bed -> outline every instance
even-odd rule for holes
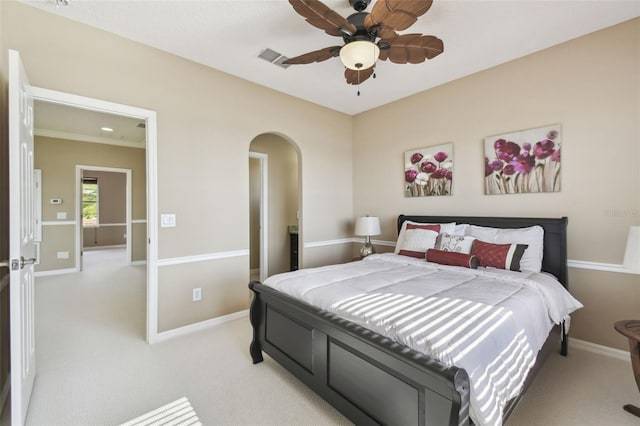
[[[254,335],[249,349],[253,362],[258,363],[263,360],[262,351],[266,353],[356,424],[373,424],[464,425],[473,423],[470,417],[471,401],[477,399],[477,389],[472,399],[472,384],[465,368],[435,359],[399,340],[385,336],[384,330],[346,317],[337,309],[324,309],[254,280],[248,286],[255,293],[249,313]],[[515,229],[541,226],[544,232],[541,267],[542,271],[553,275],[567,289],[567,277],[566,218],[549,219],[433,216],[410,216],[400,215],[397,220],[399,233],[404,223],[448,223],[453,222],[483,227]],[[517,385],[519,392],[507,401],[495,424],[506,421],[544,361],[553,350],[559,347],[562,355],[567,355],[568,340],[565,321],[561,320],[543,340],[531,361],[532,367],[523,373],[523,381]],[[388,266],[388,260],[381,255],[368,263],[393,270],[394,266]],[[339,267],[356,270],[368,264],[366,260]],[[284,274],[280,281],[296,277]]]

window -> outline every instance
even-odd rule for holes
[[[98,197],[98,191],[99,187],[97,178],[82,178],[82,207],[83,227],[94,227],[98,226],[98,214],[99,210]]]

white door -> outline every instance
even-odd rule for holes
[[[11,415],[12,425],[24,425],[35,377],[34,322],[34,289],[35,235],[34,162],[33,119],[33,98],[27,77],[18,52],[9,50],[9,192],[10,284],[11,402]]]

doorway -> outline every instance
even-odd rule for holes
[[[268,155],[263,153],[249,152],[250,210],[250,277],[251,281],[257,280],[264,281],[268,275],[268,173]]]
[[[143,248],[146,254],[146,339],[149,344],[157,342],[158,328],[157,314],[158,310],[157,268],[158,246],[157,242],[157,121],[156,112],[139,108],[47,89],[33,87],[32,92],[35,101],[75,108],[79,111],[89,111],[138,119],[143,123],[146,143],[145,152],[146,179],[143,187],[146,193],[146,200],[145,204],[146,216],[145,223],[141,224],[145,231],[146,235]],[[79,232],[76,232],[76,242],[79,238]],[[126,234],[131,237],[131,230]],[[127,222],[131,224],[131,216]]]
[[[87,250],[124,248],[127,264],[133,263],[132,252],[132,219],[131,208],[132,202],[131,179],[132,170],[108,167],[76,165],[76,205],[79,209],[76,224],[76,247],[78,271],[85,269],[84,254]]]
[[[297,269],[299,262],[298,234],[300,227],[300,162],[298,149],[293,143],[279,135],[268,133],[253,138],[249,148],[250,196],[250,253],[251,268],[255,268],[259,263],[260,281],[270,276],[279,273]]]

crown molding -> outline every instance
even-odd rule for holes
[[[118,140],[109,138],[92,136],[66,132],[43,129],[34,129],[34,134],[37,136],[85,142],[94,143],[113,145],[131,148],[146,149],[146,144],[144,141],[140,142],[125,140]]]

